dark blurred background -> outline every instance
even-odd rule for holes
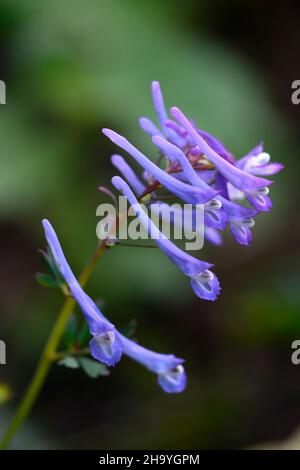
[[[300,338],[299,201],[300,107],[291,103],[291,82],[300,78],[299,45],[300,16],[297,2],[245,1],[164,1],[110,0],[68,1],[1,0],[0,9],[0,78],[7,84],[7,104],[0,107],[0,260],[0,338],[7,342],[7,366],[0,368],[0,382],[11,387],[14,397],[0,407],[0,434],[4,429],[33,372],[43,345],[62,302],[59,291],[43,288],[35,283],[35,272],[42,270],[38,249],[45,247],[41,219],[47,216],[55,226],[72,267],[78,273],[96,245],[96,206],[107,199],[96,190],[99,185],[107,184],[114,173],[109,158],[115,149],[98,131],[103,126],[111,127],[125,134],[151,156],[149,140],[138,127],[137,118],[142,115],[153,115],[149,82],[160,80],[168,106],[179,105],[203,128],[221,138],[236,156],[241,157],[262,139],[273,160],[287,165],[272,187],[273,211],[258,218],[251,247],[240,247],[228,236],[223,247],[205,247],[204,258],[214,263],[223,288],[221,297],[214,303],[205,303],[194,296],[187,280],[159,251],[116,247],[104,255],[86,289],[95,298],[105,299],[105,313],[121,328],[132,319],[137,319],[136,338],[148,347],[186,358],[189,383],[187,391],[179,396],[168,396],[159,389],[154,376],[126,358],[107,377],[89,380],[81,371],[54,367],[30,418],[14,442],[14,448],[129,448],[233,448],[282,446],[281,442],[292,437],[294,447],[300,448],[300,437],[294,441],[300,421],[300,368],[291,364],[291,342]]]

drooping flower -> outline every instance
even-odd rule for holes
[[[191,279],[191,285],[197,296],[206,300],[215,300],[219,294],[220,290],[219,282],[216,276],[210,269],[213,265],[212,264],[198,259],[184,252],[178,247],[162,233],[144,211],[126,182],[122,178],[115,176],[112,180],[113,185],[126,196],[130,204],[136,215],[153,240],[157,243],[160,248],[177,267],[186,275]]]
[[[90,344],[91,353],[94,358],[110,366],[114,365],[120,360],[123,351],[122,344],[119,338],[116,334],[116,329],[101,313],[97,306],[83,290],[73,273],[65,257],[55,232],[49,221],[45,219],[43,223],[46,238],[58,269],[69,288],[71,293],[79,305],[89,326],[92,337]]]
[[[125,354],[151,371],[157,374],[159,384],[164,391],[168,393],[180,393],[185,389],[187,380],[185,371],[183,365],[183,360],[175,357],[174,355],[169,355],[157,353],[143,347],[122,335],[119,335],[122,341]]]
[[[142,364],[151,371],[157,374],[160,387],[167,393],[180,393],[186,388],[186,375],[182,364],[184,360],[176,357],[171,354],[162,354],[154,352],[143,347],[121,334],[115,327],[103,314],[92,300],[84,291],[75,277],[65,257],[56,234],[53,228],[48,220],[43,220],[43,224],[46,238],[58,269],[65,280],[74,298],[80,307],[89,326],[90,332],[93,337],[90,342],[90,351],[92,356],[96,359],[110,366],[114,365],[120,360],[123,353],[127,355],[137,362]]]

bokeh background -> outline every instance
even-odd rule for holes
[[[110,0],[66,1],[2,0],[0,7],[0,78],[7,83],[7,104],[0,107],[0,338],[6,340],[8,364],[0,369],[0,381],[9,385],[14,393],[12,399],[0,407],[0,433],[4,430],[33,372],[40,352],[62,302],[60,292],[36,285],[35,273],[42,270],[38,249],[45,246],[41,222],[44,216],[52,221],[62,241],[64,249],[75,272],[80,271],[96,244],[96,206],[107,200],[96,188],[101,184],[106,184],[114,173],[108,157],[116,149],[98,132],[103,125],[123,132],[150,155],[154,151],[136,122],[140,115],[153,115],[149,84],[153,78],[161,82],[168,105],[178,104],[205,129],[222,139],[235,155],[242,156],[262,139],[273,159],[287,165],[272,187],[273,211],[258,218],[251,247],[240,247],[228,236],[223,247],[205,247],[202,257],[215,263],[224,290],[216,303],[203,303],[193,295],[188,282],[159,251],[116,247],[104,255],[88,285],[88,293],[104,300],[105,313],[121,328],[133,319],[137,320],[136,338],[151,348],[185,357],[189,383],[187,391],[180,396],[167,396],[157,387],[155,377],[126,358],[107,377],[91,380],[80,371],[55,366],[30,418],[14,441],[14,448],[148,449],[155,448],[231,448],[285,446],[281,442],[296,434],[300,419],[300,368],[291,364],[291,342],[300,338],[299,203],[300,108],[291,103],[291,81],[300,78],[299,49],[300,16],[296,2],[246,1],[166,1]],[[300,448],[300,435],[293,442],[293,446]]]

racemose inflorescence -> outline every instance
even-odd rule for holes
[[[117,154],[112,156],[111,160],[122,176],[113,176],[112,185],[127,198],[137,217],[164,254],[189,278],[193,291],[200,299],[214,301],[220,295],[220,282],[212,270],[213,264],[193,256],[180,248],[163,234],[149,218],[140,205],[143,195],[151,195],[151,204],[161,204],[156,192],[162,187],[181,201],[194,205],[201,204],[204,208],[204,232],[205,240],[216,245],[222,244],[222,231],[229,228],[234,239],[241,245],[248,245],[252,239],[251,229],[254,225],[254,219],[259,213],[269,211],[272,206],[268,188],[272,182],[267,178],[281,170],[284,166],[279,163],[271,163],[269,154],[264,151],[263,144],[259,144],[243,157],[237,160],[224,144],[207,132],[197,128],[194,122],[187,118],[179,108],[174,107],[167,113],[159,83],[152,82],[152,95],[157,118],[157,125],[144,116],[140,120],[140,126],[151,138],[154,145],[160,152],[160,164],[156,164],[141,152],[124,137],[109,129],[103,129],[103,134],[136,161],[142,167],[141,178],[137,175],[123,157]],[[85,293],[71,270],[65,257],[56,234],[49,221],[43,221],[46,238],[58,269],[67,284],[72,295],[80,307],[88,324],[92,338],[90,342],[90,353],[94,358],[108,366],[114,366],[124,354],[141,364],[157,375],[159,384],[166,393],[180,393],[186,388],[186,375],[183,365],[184,360],[169,354],[160,354],[145,348],[123,335],[103,314],[89,296]]]

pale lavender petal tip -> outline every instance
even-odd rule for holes
[[[221,246],[223,242],[222,236],[220,232],[217,230],[213,228],[207,227],[205,227],[204,236],[205,234],[205,239],[209,241],[212,244],[217,246]]]
[[[145,117],[141,117],[139,120],[140,127],[148,134],[152,137],[154,135],[158,135],[163,136],[162,132],[158,129],[156,125],[149,119]]]
[[[178,365],[175,369],[168,372],[169,373],[163,374],[158,376],[158,383],[165,393],[179,393],[183,392],[186,388],[187,384],[187,378],[186,373],[182,365]]]
[[[220,293],[221,289],[219,281],[216,275],[210,271],[207,272],[211,275],[206,277],[202,275],[191,278],[191,285],[196,295],[200,298],[204,300],[211,301],[215,301],[218,297]]]
[[[89,343],[91,355],[97,360],[109,366],[113,366],[120,361],[123,353],[123,346],[121,340],[113,330],[107,332],[100,335],[94,336]]]

